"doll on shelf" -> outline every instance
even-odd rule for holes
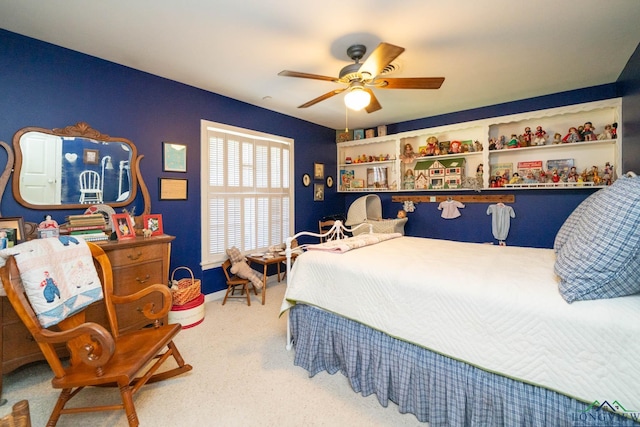
[[[596,133],[595,135],[593,126],[591,122],[585,122],[581,135],[582,135],[581,141],[591,141],[596,140]]]
[[[403,188],[406,189],[414,189],[415,185],[415,180],[414,173],[412,169],[407,169],[405,172],[403,180]]]
[[[510,149],[514,148],[518,148],[520,147],[520,143],[518,139],[516,134],[512,134],[510,139],[508,143],[507,144],[507,148]]]
[[[569,143],[578,142],[581,140],[580,135],[577,128],[575,127],[570,127],[567,134],[562,138],[562,142],[565,143]]]
[[[532,142],[533,138],[533,133],[530,127],[527,126],[522,136],[521,137],[522,142],[523,142],[522,146],[530,146]]]
[[[520,184],[522,181],[519,175],[520,174],[516,172],[515,171],[509,181],[509,184]]]
[[[547,135],[546,131],[543,130],[541,126],[537,126],[536,129],[535,136],[533,140],[533,145],[545,145],[546,143],[546,139]]]
[[[562,136],[561,134],[556,132],[554,135],[553,145],[554,144],[561,144],[562,142]]]
[[[399,156],[403,163],[409,163],[413,162],[416,156],[416,154],[414,153],[412,145],[410,143],[406,143],[404,146],[404,150],[402,154]]]
[[[599,134],[597,139],[602,140],[606,140],[613,139],[612,124],[608,124],[604,126],[604,128],[603,133]]]
[[[426,151],[426,155],[429,156],[438,155],[440,150],[439,149],[438,139],[434,136],[430,136],[432,137],[428,137],[426,141],[427,143]]]

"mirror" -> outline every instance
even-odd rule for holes
[[[136,147],[132,142],[124,138],[115,138],[101,133],[82,121],[75,125],[60,129],[51,130],[34,127],[23,128],[14,135],[13,144],[15,155],[15,168],[12,188],[15,199],[24,206],[34,209],[64,209],[85,208],[91,205],[106,204],[115,207],[123,207],[133,202],[136,195],[139,173],[137,169],[139,160]],[[95,178],[90,182],[80,177],[90,174]]]

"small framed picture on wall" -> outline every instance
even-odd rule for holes
[[[324,179],[324,164],[322,163],[314,163],[314,179]]]

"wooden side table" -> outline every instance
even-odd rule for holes
[[[282,255],[283,256],[278,255],[271,258],[266,258],[262,256],[255,256],[247,255],[246,257],[250,265],[253,263],[263,266],[263,277],[262,300],[262,305],[266,304],[265,303],[266,295],[266,287],[268,266],[273,264],[277,264],[277,274],[278,282],[282,281],[281,280],[281,263],[286,261],[286,256]]]

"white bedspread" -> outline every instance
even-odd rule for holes
[[[618,401],[626,407],[640,408],[640,301],[639,295],[613,299],[566,303],[558,292],[558,279],[553,270],[555,255],[553,250],[477,244],[411,237],[402,237],[342,253],[309,251],[297,257],[292,269],[282,307],[283,312],[297,302],[310,304],[360,322],[393,336],[487,370],[553,390],[588,403],[598,400]]]

